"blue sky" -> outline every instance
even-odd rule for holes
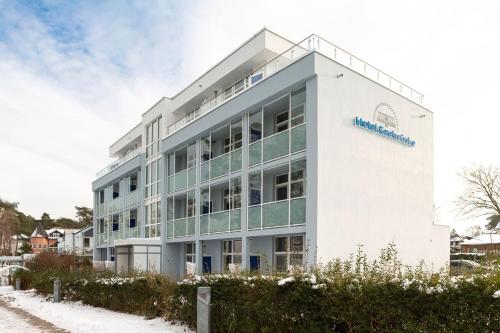
[[[366,0],[304,1],[115,1],[18,1],[0,0],[0,151],[3,161],[0,165],[0,197],[21,202],[21,209],[39,217],[44,210],[55,216],[73,216],[75,205],[92,205],[91,184],[96,172],[111,162],[106,152],[109,145],[140,121],[140,115],[163,96],[173,95],[264,26],[292,40],[299,41],[311,33],[315,33],[341,46],[425,94],[425,105],[435,112],[435,200],[440,220],[462,229],[478,221],[456,221],[450,203],[463,187],[456,174],[461,168],[479,164],[500,165],[500,155],[496,153],[494,134],[500,117],[495,109],[500,88],[500,50],[496,43],[500,26],[497,16],[500,6],[497,1],[482,1],[480,5],[466,1],[438,1],[424,0],[416,2],[384,0],[375,2]]]

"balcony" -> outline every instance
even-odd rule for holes
[[[241,231],[241,209],[234,209],[207,214],[200,216],[200,235],[207,234]]]
[[[227,174],[241,170],[242,166],[242,148],[221,155],[211,160],[201,163],[201,173],[200,177],[202,182],[223,176]]]
[[[306,200],[305,196],[300,198],[295,198],[288,200],[277,201],[249,207],[248,214],[248,230],[254,230],[279,227],[286,227],[298,225],[302,225],[306,223]]]
[[[225,89],[224,93],[218,95],[206,101],[193,111],[176,122],[168,126],[165,138],[178,131],[190,123],[201,117],[264,80],[295,62],[311,52],[317,52],[349,68],[366,77],[419,104],[423,104],[423,95],[414,89],[382,71],[332,43],[316,35],[311,35],[269,61],[250,74],[242,78],[232,86]]]
[[[96,176],[97,179],[100,178],[113,170],[118,167],[137,156],[142,152],[142,147],[139,147],[135,149],[126,154],[126,155],[115,161],[97,173]]]

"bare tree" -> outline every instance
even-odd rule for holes
[[[459,196],[455,203],[458,209],[458,213],[464,217],[478,217],[485,216],[489,222],[486,226],[490,230],[496,228],[500,219],[500,173],[498,169],[491,167],[486,167],[480,166],[476,168],[465,169],[459,174],[463,179],[465,183],[465,189],[463,194]]]

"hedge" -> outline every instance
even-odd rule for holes
[[[414,268],[404,267],[398,262],[396,250],[392,246],[383,251],[379,260],[369,262],[361,252],[356,257],[346,261],[337,260],[324,267],[311,272],[296,271],[288,275],[278,275],[222,274],[190,277],[175,284],[162,275],[145,275],[115,276],[110,273],[100,273],[89,270],[74,271],[47,269],[42,272],[21,273],[27,284],[31,278],[31,286],[44,295],[50,295],[53,278],[58,277],[62,279],[65,299],[149,317],[161,316],[168,320],[184,324],[192,328],[196,326],[196,295],[198,286],[210,286],[212,291],[212,332],[219,332],[500,332],[500,271],[498,262],[491,263],[487,268],[466,276],[451,277],[444,271],[437,274],[426,273],[421,267]]]

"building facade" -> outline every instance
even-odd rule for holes
[[[100,172],[93,184],[94,202],[95,261],[113,261],[118,272],[135,269],[160,271],[179,279],[193,266],[196,273],[212,273],[236,270],[286,271],[294,267],[307,268],[355,253],[360,245],[370,258],[377,257],[381,249],[394,242],[404,263],[416,264],[423,260],[429,268],[439,268],[447,262],[449,255],[449,227],[433,225],[433,114],[422,106],[422,95],[381,71],[314,34],[297,44],[264,29],[172,98],[163,98],[142,115],[142,121],[110,147],[110,155],[118,160]]]
[[[89,257],[93,257],[93,250],[94,246],[93,241],[93,226],[91,225],[78,230],[72,230],[65,232],[61,239],[58,243],[58,252],[60,253],[73,254],[79,256]]]

